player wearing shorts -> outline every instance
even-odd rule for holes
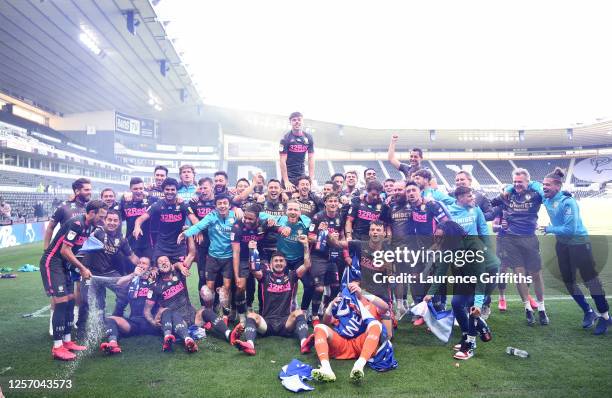
[[[148,197],[152,198],[154,197],[159,200],[164,198],[164,193],[161,187],[162,183],[164,182],[168,175],[168,169],[163,166],[159,165],[155,167],[154,172],[153,178],[154,182],[153,184],[148,184],[145,188],[145,192]],[[154,247],[157,241],[157,237],[159,229],[159,224],[158,220],[150,220],[150,235],[151,239],[152,247]]]
[[[355,382],[360,382],[364,376],[364,366],[376,351],[380,343],[382,328],[380,313],[385,313],[389,311],[388,304],[378,297],[371,295],[363,296],[358,282],[352,282],[347,285],[350,292],[354,293],[363,306],[375,319],[369,322],[364,332],[353,338],[344,337],[337,330],[337,321],[333,315],[344,297],[338,296],[328,305],[323,318],[323,323],[314,326],[315,348],[321,367],[312,371],[313,378],[319,381],[331,382],[337,380],[328,359],[357,359],[350,373],[350,379]],[[361,318],[366,314],[360,314]]]
[[[91,180],[84,178],[79,178],[72,183],[73,199],[62,202],[55,210],[53,214],[50,218],[44,233],[43,242],[43,250],[47,250],[51,241],[56,226],[61,226],[72,217],[85,214],[85,208],[87,203],[91,199],[92,189]],[[49,331],[49,335],[53,336],[53,330],[52,321],[54,309],[54,305],[52,301],[51,303]],[[78,286],[80,282],[75,282],[77,286],[75,290],[75,305],[78,306],[80,299]]]
[[[311,261],[312,265],[310,271],[313,280],[314,288],[312,303],[313,325],[322,315],[321,304],[326,287],[329,291],[328,297],[333,298],[339,293],[339,280],[338,276],[342,272],[337,268],[342,265],[343,257],[340,249],[329,244],[329,234],[335,233],[339,233],[339,239],[343,240],[344,232],[344,220],[341,216],[339,209],[339,199],[336,194],[330,193],[324,198],[325,208],[324,210],[314,215],[310,226],[308,235],[311,243]]]
[[[416,181],[420,178],[415,175],[415,181],[408,181],[406,184],[406,194],[407,200],[411,208],[412,218],[412,234],[416,237],[411,242],[413,250],[420,250],[430,247],[433,241],[433,235],[439,223],[450,219],[450,215],[446,209],[441,203],[431,199],[425,200],[420,187]],[[420,261],[415,264],[411,264],[411,273],[417,278],[417,282],[411,285],[411,292],[414,303],[420,303],[427,290],[427,285],[419,281],[418,275],[425,271],[426,265]],[[439,308],[445,305],[446,292],[444,288],[436,298],[435,303]],[[424,321],[420,316],[412,322],[416,326],[422,325]]]
[[[391,233],[391,246],[394,250],[398,248],[403,251],[404,247],[410,248],[411,241],[414,241],[414,228],[412,224],[412,210],[406,196],[406,185],[405,181],[397,181],[393,183],[393,189],[390,203],[381,216],[382,221],[389,225]],[[408,310],[407,296],[409,285],[402,283],[396,283],[394,291],[395,316],[399,321]],[[413,269],[408,262],[397,262],[395,269],[395,274],[400,275],[404,273],[409,274]]]
[[[254,342],[258,333],[263,336],[275,336],[288,337],[297,336],[302,354],[309,353],[314,342],[314,335],[308,335],[308,327],[304,312],[300,309],[291,311],[291,305],[295,292],[298,287],[298,278],[302,277],[310,267],[310,255],[308,245],[308,239],[306,235],[299,235],[298,242],[303,246],[304,254],[304,263],[292,271],[287,268],[287,262],[284,255],[280,252],[274,252],[268,269],[252,270],[254,276],[259,280],[263,305],[259,314],[252,312],[247,315],[246,327],[244,333],[245,340],[234,340],[235,347],[249,355],[256,355]]]
[[[299,112],[293,112],[289,117],[292,130],[284,135],[280,142],[279,152],[280,154],[280,167],[283,185],[288,192],[293,192],[297,184],[297,178],[305,174],[304,163],[307,152],[308,154],[308,175],[312,178],[314,175],[315,166],[314,153],[314,141],[312,135],[302,130],[303,120],[303,115]]]
[[[492,247],[490,243],[489,230],[484,214],[480,207],[476,205],[476,197],[472,188],[465,186],[458,186],[454,193],[456,199],[456,203],[448,207],[452,220],[458,223],[470,237],[478,237],[487,248],[484,254],[487,258],[486,262],[487,267],[484,271],[490,275],[496,275],[499,271],[499,259],[493,253]],[[490,314],[491,294],[496,287],[496,283],[487,283],[485,290],[485,300],[482,307],[482,319],[487,320]]]
[[[277,238],[277,250],[284,254],[287,264],[289,270],[294,270],[303,263],[304,250],[297,238],[305,233],[306,235],[312,221],[308,217],[301,215],[299,203],[294,199],[290,199],[286,205],[286,214],[278,219],[275,224],[278,235]],[[300,278],[303,285],[303,294],[301,302],[301,309],[307,311],[311,300],[314,288],[310,272],[306,272]],[[260,213],[260,219],[267,222],[268,215],[264,213]]]
[[[159,335],[159,329],[150,324],[144,316],[144,307],[150,291],[155,283],[155,279],[150,271],[150,259],[147,257],[141,257],[132,273],[122,277],[117,281],[117,285],[122,288],[127,288],[127,293],[130,310],[130,314],[127,318],[120,316],[113,315],[105,318],[104,322],[105,328],[105,336],[107,340],[100,345],[100,350],[110,355],[117,354],[122,352],[121,348],[118,343],[119,337],[125,337],[148,334]]]
[[[164,191],[164,199],[157,201],[148,208],[147,212],[138,217],[135,222],[134,230],[132,235],[136,239],[143,235],[142,225],[149,219],[156,220],[159,226],[157,241],[154,247],[153,254],[154,261],[160,256],[166,256],[170,257],[173,263],[183,260],[187,252],[187,248],[184,242],[177,243],[177,239],[183,228],[188,218],[193,222],[197,222],[197,218],[190,211],[188,206],[183,202],[179,203],[177,200],[177,192],[178,182],[172,178],[168,178],[161,184]],[[185,265],[190,266],[192,257],[196,254],[190,252],[188,257],[185,261]]]
[[[232,228],[237,219],[233,210],[230,210],[230,197],[222,194],[215,196],[215,210],[193,225],[185,231],[180,233],[177,239],[177,243],[181,243],[185,238],[189,238],[203,231],[208,231],[208,235],[210,240],[210,245],[206,262],[206,284],[202,289],[214,292],[216,279],[218,275],[222,275],[223,279],[223,285],[220,289],[219,296],[220,302],[224,316],[229,316],[230,311],[229,304],[229,298],[232,279],[234,275],[232,260],[233,254],[231,244],[231,234]],[[205,307],[212,309],[213,301],[204,303]]]
[[[582,222],[577,202],[571,195],[561,191],[565,173],[558,168],[546,176],[543,182],[544,202],[551,224],[547,226],[540,226],[539,229],[543,232],[556,235],[556,253],[562,279],[569,293],[584,312],[583,328],[589,328],[598,319],[594,332],[595,336],[605,334],[611,322],[609,315],[609,306],[594,260],[588,232]],[[587,302],[576,281],[576,273],[578,269],[583,281],[589,290],[600,316],[598,317]]]
[[[147,257],[152,260],[153,254],[153,245],[150,231],[151,221],[150,219],[142,223],[141,227],[143,234],[137,240],[133,235],[136,219],[147,211],[150,206],[158,200],[155,196],[145,196],[144,183],[142,179],[138,177],[133,177],[130,181],[130,192],[129,201],[125,194],[121,199],[119,208],[122,219],[126,222],[126,236],[131,247],[137,257]],[[134,269],[128,269],[129,273]]]
[[[63,360],[74,360],[77,356],[70,351],[86,350],[86,347],[80,346],[71,341],[71,330],[73,326],[75,300],[72,279],[70,274],[72,270],[78,269],[82,278],[88,279],[92,276],[90,270],[77,259],[76,254],[101,220],[106,214],[105,204],[99,200],[92,200],[85,207],[86,215],[72,217],[64,223],[42,256],[40,262],[40,270],[44,288],[48,296],[52,297],[52,302],[55,307],[52,318],[53,334],[54,341],[52,351],[53,358]]]
[[[207,215],[215,210],[215,204],[213,192],[213,180],[209,177],[205,177],[198,180],[199,190],[197,199],[193,198],[189,203],[190,211],[197,217],[198,221],[203,219]],[[210,241],[207,230],[195,236],[197,252],[198,282],[198,292],[206,283],[206,259],[208,255],[208,251],[210,246]],[[200,296],[200,304],[204,305],[203,299]]]
[[[266,223],[260,223],[258,218],[261,210],[261,206],[257,204],[253,204],[244,211],[244,218],[233,225],[231,234],[232,248],[233,272],[236,283],[235,300],[240,323],[244,326],[246,323],[246,310],[247,306],[246,293],[246,287],[248,278],[253,277],[250,271],[253,265],[250,264],[250,256],[252,251],[257,249],[260,254],[263,250],[262,243],[266,234],[270,229]]]
[[[545,310],[544,297],[544,284],[542,275],[539,242],[535,232],[537,227],[538,213],[543,201],[544,195],[541,184],[536,182],[530,183],[530,175],[526,169],[517,168],[513,172],[513,186],[506,189],[506,191],[491,201],[493,206],[501,206],[507,226],[504,237],[504,246],[508,255],[506,260],[515,273],[522,276],[529,274],[532,278],[537,301],[537,307],[540,325],[549,325],[549,319]],[[518,282],[517,287],[525,308],[525,312],[528,326],[533,326],[536,322],[528,295],[530,290],[526,282]]]
[[[196,311],[191,304],[187,290],[186,279],[189,274],[188,269],[180,262],[173,264],[168,256],[161,256],[156,259],[159,275],[155,283],[148,292],[144,310],[144,316],[153,327],[161,327],[163,332],[163,338],[162,351],[172,351],[172,346],[176,339],[175,335],[182,339],[188,353],[198,352],[198,346],[188,333],[188,327],[196,323]],[[154,318],[152,311],[156,305],[159,307]]]
[[[461,329],[462,335],[461,341],[454,348],[455,352],[454,359],[465,360],[469,359],[474,355],[476,347],[476,337],[480,331],[481,340],[486,342],[491,340],[491,334],[485,322],[480,318],[485,294],[485,285],[482,281],[481,276],[490,266],[485,255],[482,262],[477,253],[485,251],[485,245],[478,236],[470,235],[457,223],[453,221],[446,221],[441,223],[435,231],[434,242],[431,249],[445,252],[461,252],[466,261],[463,263],[449,261],[442,258],[437,261],[434,275],[438,278],[448,275],[449,267],[454,276],[466,278],[475,277],[476,283],[457,282],[453,286],[452,310]],[[445,283],[437,282],[431,284],[428,293],[422,300],[426,302],[431,301]],[[472,261],[466,260],[471,257]]]

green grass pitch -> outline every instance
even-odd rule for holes
[[[75,363],[64,363],[52,360],[50,354],[51,340],[47,333],[49,317],[22,318],[22,314],[31,313],[47,305],[48,301],[43,292],[39,273],[19,274],[17,279],[0,279],[0,385],[5,396],[146,397],[215,397],[220,396],[251,397],[292,396],[281,385],[277,375],[281,367],[295,357],[313,365],[318,364],[316,354],[300,355],[297,340],[272,337],[257,339],[257,356],[247,357],[223,341],[210,337],[200,343],[201,351],[190,356],[177,346],[174,353],[162,353],[160,339],[152,336],[129,338],[120,341],[124,352],[118,356],[106,357],[92,348]],[[583,396],[610,396],[612,389],[612,336],[592,336],[592,331],[581,329],[582,314],[574,302],[560,297],[565,295],[561,283],[554,277],[556,264],[550,241],[541,243],[549,299],[547,303],[551,324],[547,327],[525,325],[522,307],[518,301],[510,301],[508,312],[501,314],[494,308],[489,322],[493,331],[493,341],[485,344],[479,341],[476,356],[456,367],[452,355],[451,344],[443,345],[422,327],[416,328],[404,319],[395,333],[394,345],[399,366],[395,371],[379,374],[367,368],[362,386],[354,386],[347,380],[353,361],[331,361],[339,381],[331,384],[310,383],[317,389],[307,395],[318,396],[417,396],[421,397],[462,396]],[[41,249],[40,243],[0,251],[0,267],[10,266],[15,269],[25,262],[38,265]],[[71,379],[71,390],[9,389],[10,379]],[[593,237],[596,256],[601,264],[610,264],[608,249],[611,240],[605,237]],[[518,347],[530,352],[530,358],[524,359],[505,355],[506,346]],[[601,275],[608,293],[612,293],[612,272],[607,265]],[[188,278],[192,297],[196,303],[196,274]],[[511,285],[507,291],[516,298],[515,288]],[[456,328],[451,343],[458,339]]]

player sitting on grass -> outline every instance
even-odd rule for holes
[[[300,343],[300,351],[304,354],[310,352],[314,339],[314,335],[308,335],[308,327],[304,313],[301,309],[292,311],[291,307],[292,299],[298,287],[298,278],[302,277],[311,267],[307,236],[302,234],[297,238],[304,248],[304,261],[302,265],[293,270],[286,271],[287,261],[281,252],[272,253],[270,269],[252,270],[254,277],[260,281],[262,302],[261,315],[254,313],[248,313],[245,331],[245,341],[235,340],[235,347],[249,355],[256,355],[254,344],[257,333],[266,336],[273,335],[287,337],[297,335]]]
[[[330,365],[329,358],[340,359],[353,359],[358,358],[353,367],[350,374],[350,379],[355,382],[360,382],[364,376],[364,366],[376,351],[379,345],[382,331],[381,315],[389,311],[389,306],[385,301],[373,295],[363,296],[358,282],[350,282],[347,289],[353,293],[361,305],[355,306],[350,297],[343,294],[337,297],[328,305],[323,318],[324,324],[319,324],[314,327],[315,343],[315,349],[321,364],[320,368],[312,370],[312,377],[319,381],[335,381],[336,377]],[[354,319],[346,323],[339,322],[336,316],[341,317],[350,313]]]
[[[170,351],[176,339],[175,334],[184,341],[185,349],[191,353],[198,351],[198,346],[188,333],[188,327],[195,323],[196,312],[189,300],[185,277],[189,276],[189,272],[180,261],[173,265],[167,256],[161,256],[156,259],[159,272],[159,276],[153,288],[149,290],[144,310],[144,316],[150,324],[156,327],[162,327],[164,337],[162,351]],[[152,309],[157,304],[159,308],[154,318],[152,314]]]
[[[150,271],[150,260],[146,257],[141,257],[138,262],[133,273],[122,277],[117,282],[117,286],[122,287],[128,286],[128,300],[130,307],[130,315],[128,319],[120,316],[110,316],[105,319],[105,328],[106,336],[108,341],[101,344],[99,349],[109,354],[114,354],[121,353],[121,348],[118,344],[118,336],[125,337],[146,334],[158,334],[159,330],[148,322],[144,315],[144,309],[146,301],[154,285],[155,277]]]

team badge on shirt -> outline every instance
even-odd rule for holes
[[[67,239],[69,240],[73,240],[76,236],[76,232],[74,231],[69,231],[68,236],[67,234]]]
[[[279,146],[279,152],[282,152],[284,149],[284,147],[281,143]]]
[[[532,194],[526,194],[525,196],[525,200],[528,201],[530,200],[532,196],[530,195]]]

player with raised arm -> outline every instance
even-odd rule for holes
[[[63,223],[60,229],[45,251],[40,261],[40,270],[44,288],[48,296],[52,297],[52,302],[55,307],[52,318],[53,334],[54,341],[52,351],[53,358],[63,360],[74,360],[77,356],[70,351],[79,351],[87,349],[73,342],[71,338],[71,330],[73,326],[75,300],[73,283],[70,273],[74,270],[78,269],[82,278],[88,280],[91,276],[90,270],[77,259],[76,254],[90,235],[95,229],[100,221],[106,214],[105,204],[100,200],[94,200],[87,203],[84,214],[73,217]]]
[[[388,161],[398,170],[403,174],[406,180],[411,180],[414,173],[418,170],[426,168],[422,166],[423,157],[423,151],[419,148],[411,148],[410,155],[409,164],[403,163],[397,158],[396,153],[396,147],[399,136],[395,134],[392,135],[388,150]]]
[[[306,235],[299,235],[298,242],[303,246],[304,256],[303,264],[292,270],[287,270],[287,262],[284,255],[280,252],[272,253],[269,269],[252,270],[255,277],[260,283],[262,302],[262,307],[259,314],[252,312],[247,315],[246,327],[244,334],[244,340],[235,340],[235,347],[249,355],[256,355],[254,342],[258,333],[263,336],[273,336],[291,337],[295,335],[298,339],[300,346],[300,352],[304,354],[309,353],[314,343],[314,335],[308,335],[308,325],[304,313],[301,309],[291,311],[291,303],[298,286],[298,281],[309,269],[311,264],[308,239]]]

